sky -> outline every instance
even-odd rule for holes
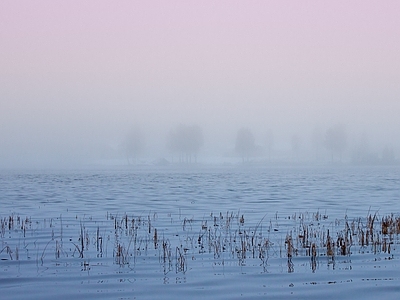
[[[237,130],[243,126],[252,130],[259,144],[263,143],[263,134],[269,130],[274,132],[275,149],[287,149],[292,135],[298,135],[303,140],[302,147],[307,149],[313,128],[318,128],[323,132],[337,124],[345,125],[351,144],[362,135],[367,136],[375,152],[388,145],[400,154],[400,17],[400,1],[319,1],[315,0],[295,1],[114,1],[2,0],[0,4],[0,168],[25,166],[78,165],[112,157],[131,128],[139,127],[145,132],[147,156],[158,158],[165,156],[165,136],[177,124],[197,124],[202,128],[205,140],[203,156],[224,156],[233,149]]]

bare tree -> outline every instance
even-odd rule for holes
[[[313,131],[311,138],[312,147],[314,148],[315,152],[315,160],[318,162],[320,159],[320,155],[321,147],[323,147],[324,143],[324,136],[320,128],[321,127],[316,126]]]
[[[374,164],[378,163],[379,159],[377,154],[375,154],[370,151],[369,140],[367,135],[364,131],[359,138],[356,144],[354,149],[353,149],[351,158],[353,163],[356,164]]]
[[[181,124],[172,130],[171,130],[167,138],[167,147],[171,153],[177,153],[179,157],[179,162],[191,162],[193,157],[195,162],[197,162],[197,155],[204,143],[204,140],[201,128],[196,125],[187,125]]]
[[[266,133],[264,139],[264,140],[268,155],[268,160],[271,161],[271,156],[274,143],[274,135],[271,129],[269,129]]]
[[[243,162],[248,161],[250,156],[253,155],[256,149],[255,140],[254,136],[251,131],[247,128],[242,128],[238,130],[236,138],[235,149],[236,153],[240,155],[242,159]]]
[[[143,153],[145,146],[145,138],[143,132],[137,127],[135,127],[130,130],[126,137],[124,142],[123,143],[123,147],[125,151],[126,157],[127,160],[129,164],[136,162],[137,158]]]
[[[382,156],[382,163],[385,164],[394,164],[396,161],[395,155],[393,149],[387,146],[383,149]]]
[[[340,162],[342,159],[342,155],[347,146],[347,135],[344,126],[340,125],[335,125],[327,130],[325,136],[325,146],[327,150],[331,152],[331,158],[333,162],[334,156],[334,155],[338,155]]]
[[[295,155],[297,161],[299,158],[299,154],[301,143],[301,141],[298,135],[297,134],[293,134],[291,140],[291,145],[294,156]]]

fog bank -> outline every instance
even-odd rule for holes
[[[321,163],[338,162],[358,164],[392,164],[400,158],[400,117],[400,68],[399,1],[375,2],[341,1],[330,4],[312,0],[299,3],[287,1],[245,3],[228,1],[193,3],[147,1],[139,4],[124,0],[115,5],[105,1],[66,2],[50,1],[12,1],[0,3],[0,108],[0,168],[29,167],[39,168],[98,165],[147,164],[184,161],[182,151],[168,147],[168,136],[181,125],[199,127],[203,140],[198,150],[190,154],[197,163],[242,163],[243,155],[236,148],[238,131],[246,127],[254,137],[251,153],[245,155],[251,163]],[[140,130],[142,141],[135,159],[127,159],[127,136],[134,130]],[[335,128],[341,128],[345,141],[343,147],[332,145],[329,136],[335,135]],[[337,138],[334,144],[342,143]]]

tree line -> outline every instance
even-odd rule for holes
[[[188,163],[196,163],[199,154],[204,144],[204,138],[202,130],[198,125],[179,124],[170,130],[166,137],[165,146],[171,156],[171,162]],[[262,142],[262,146],[256,144],[256,139],[252,132],[249,128],[243,127],[237,131],[233,150],[236,155],[241,158],[242,162],[247,162],[257,156],[267,156],[270,162],[274,145],[274,133],[270,130],[266,131]],[[343,125],[336,125],[329,128],[323,133],[319,130],[314,131],[311,140],[311,144],[315,151],[315,156],[318,161],[320,154],[322,148],[329,153],[331,161],[342,161],[343,155],[348,145],[348,140],[347,133]],[[142,131],[138,128],[133,128],[127,135],[122,144],[128,164],[135,163],[145,150],[145,137]],[[294,134],[291,139],[291,147],[294,158],[298,159],[302,142],[298,135]],[[395,161],[393,150],[389,148],[385,148],[382,157],[382,161],[391,162]],[[352,158],[354,162],[365,160],[365,154],[362,155],[358,153],[366,153],[365,150],[354,151]]]

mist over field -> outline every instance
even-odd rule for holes
[[[336,1],[331,3],[316,1],[257,1],[247,2],[231,1],[205,2],[169,1],[120,2],[98,1],[1,1],[0,10],[0,168],[32,168],[183,163],[194,163],[315,164],[397,164],[400,158],[400,22],[398,17],[399,1]]]

